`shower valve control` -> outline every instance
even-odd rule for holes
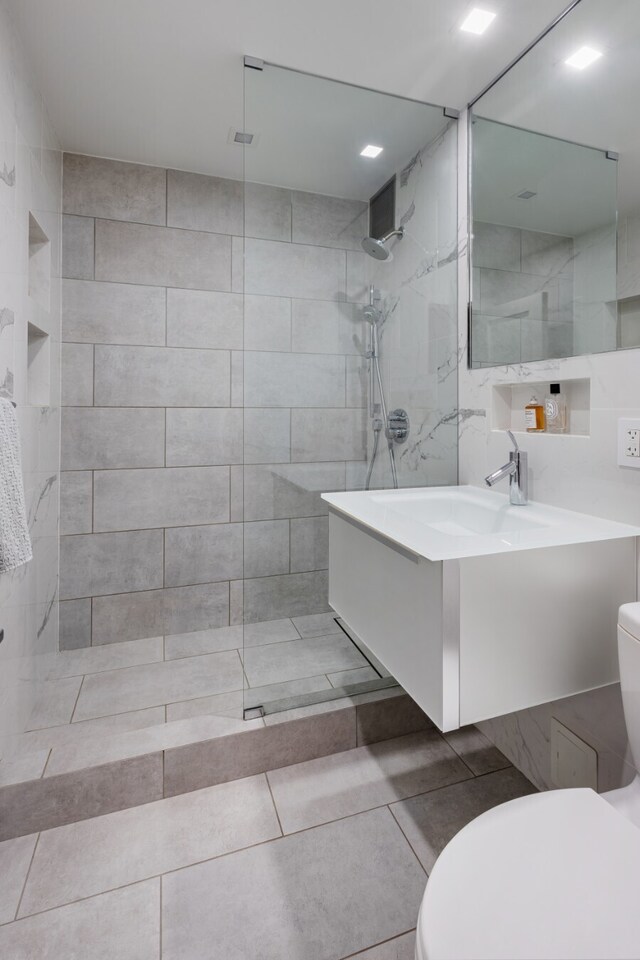
[[[401,408],[396,408],[388,414],[386,435],[387,439],[395,441],[397,443],[403,443],[408,439],[410,429],[409,418],[407,411]]]

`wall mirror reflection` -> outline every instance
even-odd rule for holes
[[[636,57],[640,35],[640,6],[632,0],[611,5],[604,0],[582,0],[474,104],[470,119],[471,226],[470,366],[494,366],[595,353],[640,346],[640,130],[633,122],[635,93],[640,79],[640,60]]]

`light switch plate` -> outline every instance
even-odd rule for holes
[[[618,465],[627,467],[640,468],[640,419],[618,419],[617,461]]]
[[[551,724],[551,777],[554,784],[562,788],[589,787],[597,791],[598,783],[598,758],[596,750],[576,735],[556,719],[552,717]]]

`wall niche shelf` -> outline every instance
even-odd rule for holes
[[[496,431],[513,430],[511,431],[525,433],[525,408],[534,394],[542,404],[549,391],[550,382],[559,382],[567,404],[569,421],[567,432],[563,434],[540,433],[527,436],[566,437],[590,437],[590,378],[577,379],[529,381],[493,385],[492,394],[492,429]]]
[[[50,308],[51,264],[51,245],[48,237],[32,213],[29,213],[29,226],[28,247],[29,257],[28,280],[28,295],[43,309],[48,312]]]

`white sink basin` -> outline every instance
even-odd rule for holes
[[[513,551],[640,536],[640,528],[533,502],[523,506],[512,506],[507,495],[470,486],[453,486],[397,490],[348,492],[322,495],[331,508],[396,544],[424,558],[435,561],[487,555]]]

